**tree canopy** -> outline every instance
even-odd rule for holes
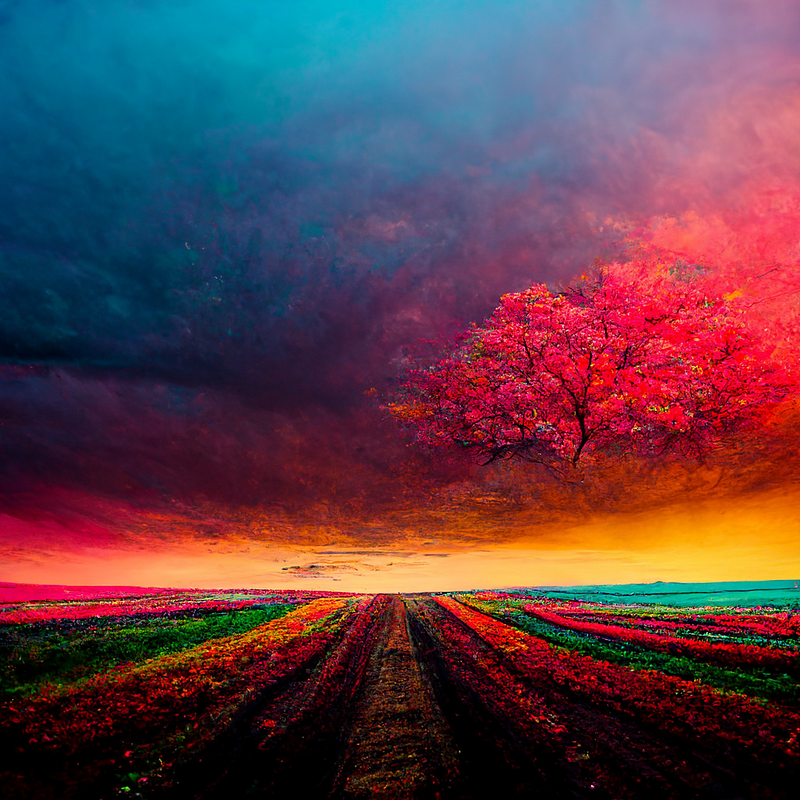
[[[790,377],[769,355],[727,299],[708,295],[700,285],[662,277],[643,285],[623,275],[605,272],[593,280],[558,294],[537,283],[525,291],[504,295],[490,319],[457,338],[435,364],[412,363],[388,410],[424,445],[455,444],[475,452],[488,462],[512,456],[547,464],[577,464],[585,455],[617,445],[625,452],[660,455],[676,449],[701,455],[719,436],[754,425],[790,391]]]

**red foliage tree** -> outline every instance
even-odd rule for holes
[[[656,277],[644,283],[626,278],[624,273],[609,272],[558,295],[541,285],[502,297],[500,305],[482,327],[474,327],[455,342],[445,357],[432,366],[413,365],[388,410],[424,444],[455,443],[476,452],[488,461],[515,456],[546,464],[577,464],[584,455],[618,444],[627,452],[662,454],[675,448],[699,455],[721,435],[756,424],[792,388],[788,373],[769,359],[732,304],[722,298],[706,296],[697,284]]]

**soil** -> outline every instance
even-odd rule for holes
[[[352,711],[352,719],[333,795],[349,800],[442,797],[452,790],[458,771],[458,757],[450,730],[434,697],[409,634],[406,606],[399,597],[392,597],[382,624],[381,634],[371,655],[362,691]]]

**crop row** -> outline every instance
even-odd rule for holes
[[[565,629],[609,639],[613,639],[674,655],[683,655],[728,667],[744,666],[773,669],[795,674],[800,668],[800,654],[796,648],[781,648],[752,644],[740,641],[714,642],[677,636],[673,630],[655,632],[643,630],[639,627],[630,627],[597,622],[591,616],[573,613],[571,605],[542,602],[509,601],[501,596],[490,593],[477,593],[474,598],[484,601],[514,606],[539,619]],[[635,625],[639,620],[627,618]]]
[[[698,681],[721,689],[743,693],[751,696],[800,703],[800,686],[795,678],[787,674],[756,668],[730,668],[697,660],[685,655],[664,652],[637,646],[611,637],[599,637],[553,625],[525,612],[521,609],[505,602],[495,602],[470,595],[459,595],[460,601],[551,644],[579,652],[598,660],[606,661],[635,669],[655,670],[693,681]]]
[[[543,620],[564,628],[598,636],[614,638],[639,646],[647,647],[667,653],[680,654],[729,666],[746,665],[781,669],[787,671],[796,671],[800,665],[800,658],[796,650],[784,650],[748,644],[708,642],[699,640],[691,640],[668,635],[571,618],[554,613],[537,605],[527,604],[523,610]]]
[[[674,631],[683,635],[693,634],[741,638],[746,637],[792,642],[797,646],[800,628],[794,618],[778,613],[759,615],[756,619],[749,615],[718,614],[688,615],[654,615],[631,610],[623,611],[614,608],[604,609],[582,605],[548,603],[556,612],[565,616],[587,620],[655,630]]]
[[[573,695],[613,712],[629,716],[668,735],[712,746],[718,751],[748,757],[754,756],[762,765],[785,766],[788,762],[796,766],[800,757],[800,711],[774,704],[757,702],[742,695],[721,692],[713,688],[654,671],[633,670],[549,645],[544,641],[504,624],[449,597],[439,597],[436,601],[501,652],[522,673],[543,674]]]
[[[428,668],[438,673],[445,709],[459,739],[459,747],[470,759],[479,759],[493,777],[480,796],[536,796],[614,800],[648,797],[659,798],[739,796],[790,798],[792,794],[776,790],[791,772],[777,762],[767,765],[756,760],[731,758],[729,742],[709,742],[697,737],[696,731],[683,730],[677,735],[644,719],[635,708],[612,705],[597,688],[606,678],[602,663],[584,657],[584,672],[575,672],[575,662],[561,663],[566,651],[548,647],[520,632],[474,612],[470,616],[448,602],[416,601],[413,614],[420,652],[429,659]]]
[[[384,594],[359,602],[341,629],[339,638],[332,640],[313,670],[310,662],[276,693],[257,691],[255,701],[237,705],[235,711],[219,716],[184,748],[175,741],[161,744],[162,761],[149,775],[149,786],[157,797],[173,797],[175,792],[206,797],[246,795],[257,784],[265,795],[282,796],[310,793],[321,776],[331,771],[338,747],[338,738],[353,700],[361,685],[366,665],[373,647],[388,600]]]
[[[783,610],[771,607],[755,608],[732,608],[722,613],[718,607],[687,608],[677,609],[668,606],[647,604],[626,605],[597,603],[581,600],[563,601],[544,596],[506,592],[479,592],[479,596],[499,598],[515,601],[526,601],[544,605],[566,616],[577,616],[620,623],[686,630],[735,635],[750,634],[766,638],[783,638],[791,639],[800,637],[800,615],[795,609]]]
[[[310,603],[243,634],[213,640],[184,651],[112,670],[76,686],[46,689],[27,701],[8,703],[0,708],[0,729],[6,742],[18,744],[13,748],[6,747],[1,771],[12,786],[20,765],[42,764],[65,785],[95,780],[97,776],[124,769],[133,757],[149,764],[166,760],[171,752],[193,746],[223,725],[255,696],[318,659],[340,636],[366,603],[367,599],[325,598]]]

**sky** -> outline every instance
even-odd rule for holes
[[[384,411],[409,349],[426,340],[444,341],[489,316],[502,295],[541,282],[558,289],[595,262],[622,259],[636,246],[662,247],[718,276],[719,285],[753,300],[752,322],[787,364],[797,357],[800,281],[800,7],[795,0],[644,0],[277,2],[266,0],[4,0],[0,10],[0,580],[44,583],[304,587],[361,591],[411,591],[516,585],[791,578],[800,576],[800,516],[795,399],[789,398],[775,423],[747,440],[728,441],[702,461],[602,464],[577,485],[563,485],[521,463],[481,464],[414,446]]]

